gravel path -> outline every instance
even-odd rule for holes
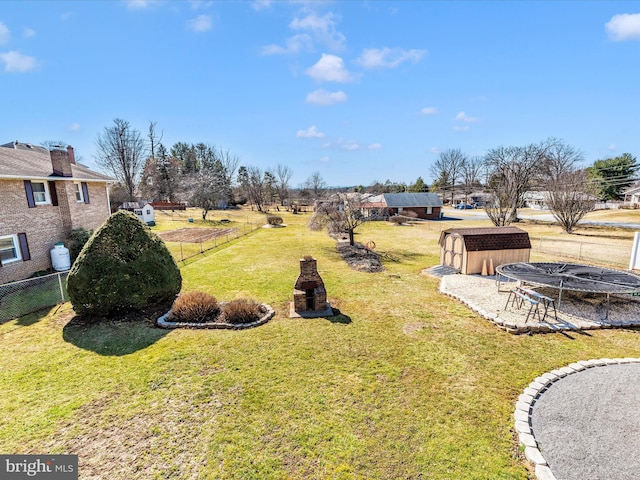
[[[640,478],[640,416],[637,411],[640,406],[640,362],[593,367],[564,377],[550,385],[534,402],[530,418],[532,432],[544,457],[557,480],[631,480]]]

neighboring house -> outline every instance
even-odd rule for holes
[[[401,215],[408,211],[412,211],[416,213],[418,218],[425,219],[440,219],[443,203],[439,196],[435,193],[386,193],[379,195],[370,197],[363,202],[362,206],[364,215],[370,217]]]
[[[126,210],[134,213],[139,219],[145,223],[155,222],[155,214],[153,205],[145,201],[141,201],[137,202],[125,202],[117,209],[122,210]]]
[[[640,203],[640,186],[636,185],[627,189],[623,192],[624,196],[624,201],[625,205],[628,205],[633,207],[637,207]]]
[[[88,230],[96,230],[111,215],[107,189],[113,179],[76,162],[73,148],[69,146],[64,150],[55,149],[49,152],[46,148],[16,142],[0,145],[0,268],[0,284],[26,278],[36,272],[52,268],[50,251],[56,243],[65,241],[71,230],[82,227]]]
[[[545,191],[526,191],[523,196],[523,200],[526,207],[539,210],[542,209],[546,210],[550,207],[548,207],[549,192]]]

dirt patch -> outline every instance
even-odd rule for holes
[[[158,233],[158,236],[167,242],[173,242],[196,243],[204,242],[229,235],[235,234],[237,232],[237,228],[183,228],[175,230],[167,231]]]
[[[370,272],[380,272],[384,270],[380,257],[380,255],[358,243],[352,246],[345,242],[339,242],[336,247],[338,252],[351,268],[359,271]]]

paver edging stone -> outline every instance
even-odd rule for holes
[[[236,324],[212,322],[199,323],[179,322],[171,322],[167,320],[171,312],[170,311],[160,317],[156,321],[156,325],[161,328],[170,329],[182,328],[205,329],[233,329],[235,330],[253,328],[262,325],[266,323],[275,316],[275,310],[269,305],[264,303],[260,305],[265,308],[266,311],[260,319],[250,323],[240,324]]]
[[[553,383],[564,377],[587,369],[616,364],[640,363],[640,358],[627,358],[612,359],[606,358],[579,361],[536,377],[518,398],[514,412],[515,429],[518,433],[519,442],[524,447],[525,458],[535,466],[535,475],[538,480],[557,480],[547,463],[538,447],[534,433],[531,429],[531,420],[532,406],[540,395]]]

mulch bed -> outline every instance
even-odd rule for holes
[[[336,246],[338,252],[351,268],[360,271],[373,273],[383,271],[384,267],[381,262],[380,255],[358,243],[352,246],[347,242],[338,242],[337,247]]]

